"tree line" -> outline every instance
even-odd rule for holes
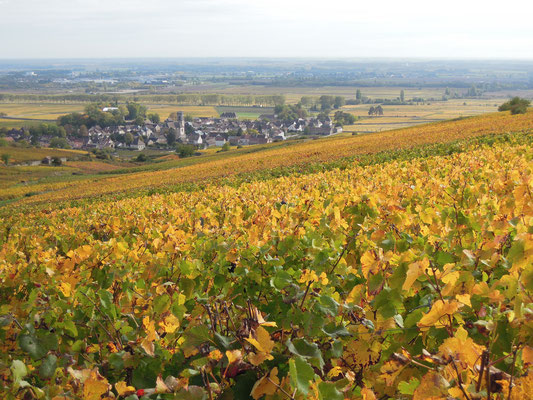
[[[49,95],[51,94],[18,94],[4,93],[0,95],[0,102],[39,102],[62,103],[76,102],[107,103],[118,105],[119,102],[144,102],[167,103],[174,103],[184,105],[224,105],[233,106],[237,105],[244,106],[272,106],[285,104],[285,96],[281,95],[240,95],[218,94],[206,94],[192,93],[172,95],[152,94],[114,95],[108,94],[90,94],[82,93]]]

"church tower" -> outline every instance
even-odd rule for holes
[[[183,138],[181,139],[185,138],[185,124],[184,115],[183,111],[178,111],[177,115],[178,117],[178,137]]]

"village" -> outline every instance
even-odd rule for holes
[[[212,147],[257,145],[280,141],[302,136],[327,136],[342,132],[342,127],[336,126],[329,117],[309,117],[290,120],[281,120],[274,114],[269,115],[265,114],[254,120],[239,120],[234,112],[226,112],[217,117],[203,117],[193,118],[187,117],[180,111],[174,114],[175,118],[169,118],[161,122],[156,123],[146,118],[142,124],[126,121],[123,125],[103,127],[96,125],[91,127],[82,135],[67,135],[65,139],[71,149],[91,150],[96,149],[119,149],[141,151],[147,148],[158,149],[173,149],[178,144],[192,145],[197,149],[204,149]],[[18,142],[32,136],[26,128],[9,130],[5,135],[5,139],[11,142]],[[38,140],[31,143],[43,147],[54,147],[54,136],[48,135],[39,135]]]

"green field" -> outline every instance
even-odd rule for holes
[[[237,118],[242,119],[257,119],[260,115],[265,114],[273,114],[275,108],[269,107],[251,107],[229,106],[219,106],[215,108],[219,114],[227,112],[236,112]]]

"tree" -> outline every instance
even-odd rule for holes
[[[186,123],[185,126],[185,134],[188,135],[195,133],[195,131],[194,127],[190,124]]]
[[[67,138],[59,137],[54,137],[56,138],[52,138],[50,142],[50,147],[55,148],[61,148],[66,149],[71,147],[66,139]]]
[[[79,129],[79,134],[81,137],[85,137],[89,136],[88,130],[86,126],[85,125],[81,125]]]
[[[400,100],[403,104],[405,100],[405,94],[404,90],[401,90],[400,95]]]
[[[171,128],[172,129],[169,129],[166,135],[167,143],[169,146],[173,146],[175,144],[177,136],[176,134],[176,130]]]
[[[4,153],[1,156],[1,158],[3,162],[6,166],[9,164],[10,156],[10,154]]]
[[[368,112],[369,117],[370,116],[375,115],[375,108],[372,106],[371,106]]]
[[[332,96],[331,96],[324,95],[320,97],[319,100],[321,107],[321,111],[327,111],[331,110],[332,107],[335,102],[335,98]]]
[[[304,107],[308,108],[312,106],[314,103],[314,101],[312,97],[308,96],[303,96],[302,98],[301,96],[300,104]]]
[[[340,111],[337,111],[334,116],[334,120],[337,126],[350,125],[355,123],[356,119],[354,115]]]
[[[510,111],[512,115],[521,114],[525,114],[527,111],[527,109],[531,103],[531,101],[523,98],[518,97],[514,97],[514,98],[502,104],[498,109],[498,111]]]
[[[156,124],[160,122],[160,118],[159,114],[155,113],[148,114],[148,118],[151,122]]]
[[[329,114],[325,112],[322,112],[318,114],[316,118],[323,123],[327,121],[329,118]]]
[[[361,101],[362,99],[362,94],[360,89],[357,89],[356,92],[356,100],[357,100]]]
[[[177,145],[176,143],[176,152],[179,156],[180,158],[184,158],[189,157],[194,155],[195,151],[195,147],[192,145],[178,143]]]
[[[125,135],[125,142],[128,146],[132,144],[134,139],[132,134],[129,132],[128,131]]]
[[[379,115],[383,115],[383,109],[381,105],[378,105],[375,109],[375,114]]]
[[[144,121],[144,117],[146,116],[147,107],[139,104],[137,103],[128,103],[127,106],[128,112],[128,116],[126,117],[130,120],[134,120],[139,117],[141,117]]]
[[[336,96],[334,100],[334,108],[337,109],[338,109],[345,105],[345,98],[341,96]]]
[[[472,85],[467,92],[467,95],[471,97],[476,97],[480,95],[481,94],[479,90],[477,89],[475,85]]]

